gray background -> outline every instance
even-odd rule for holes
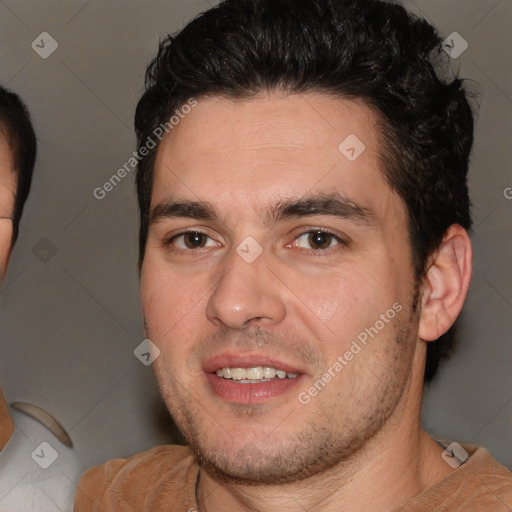
[[[173,439],[171,426],[160,402],[150,367],[144,367],[132,352],[143,339],[136,267],[137,210],[131,174],[102,200],[95,199],[92,193],[132,156],[135,140],[132,128],[133,110],[142,91],[144,69],[155,53],[160,38],[183,27],[187,20],[211,5],[205,0],[103,1],[98,0],[42,1],[4,0],[0,2],[0,82],[22,95],[32,113],[40,145],[33,190],[23,219],[23,226],[0,300],[0,380],[9,401],[28,401],[51,411],[67,428],[86,467],[116,456],[126,456]],[[512,185],[512,85],[510,53],[512,46],[512,0],[418,0],[405,2],[412,10],[423,14],[447,36],[456,30],[469,44],[468,50],[452,63],[482,96],[470,177],[474,219],[475,272],[461,327],[462,343],[456,356],[447,364],[425,399],[424,426],[435,436],[486,446],[497,459],[512,469],[512,342],[512,200],[505,199],[504,190]],[[49,32],[60,46],[48,59],[42,59],[30,45],[43,32]]]

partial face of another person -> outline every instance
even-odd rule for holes
[[[14,209],[15,191],[16,185],[15,174],[13,171],[13,159],[8,140],[3,130],[0,127],[0,285],[5,276],[12,246],[12,240],[13,228],[12,217]]]
[[[285,483],[316,474],[353,455],[385,425],[401,414],[400,403],[409,386],[417,340],[418,315],[413,306],[416,291],[404,204],[386,182],[378,152],[384,141],[376,127],[377,117],[364,103],[321,95],[273,95],[241,101],[213,98],[198,99],[198,104],[162,142],[156,158],[152,202],[152,217],[141,278],[143,309],[150,339],[161,351],[154,364],[162,394],[176,422],[205,465],[220,476],[244,483]],[[339,144],[350,136],[347,147]]]

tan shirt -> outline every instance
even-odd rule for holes
[[[75,498],[75,512],[197,512],[195,493],[198,466],[193,453],[188,447],[171,445],[158,447],[127,459],[115,459],[87,471],[80,480]],[[396,510],[402,512],[512,512],[512,473],[493,459],[485,449],[472,446],[463,446],[470,455],[468,460],[443,480],[412,498],[405,506]]]

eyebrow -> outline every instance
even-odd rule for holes
[[[375,225],[376,217],[373,211],[359,205],[338,193],[322,193],[318,194],[309,194],[299,198],[294,198],[278,201],[259,216],[266,225],[274,225],[284,220],[319,215],[331,216],[351,221],[355,223],[370,226]],[[150,213],[150,224],[156,223],[164,219],[181,218],[199,219],[209,221],[217,221],[220,217],[213,204],[205,201],[179,200],[170,200],[157,204]]]
[[[355,222],[359,224],[372,225],[376,222],[375,214],[369,209],[359,205],[338,193],[321,193],[319,194],[307,195],[298,199],[291,199],[279,201],[274,207],[264,214],[265,221],[269,224],[273,224],[287,219],[304,217],[316,215],[324,215],[336,217]]]
[[[213,221],[218,219],[215,209],[210,203],[203,201],[194,201],[183,200],[179,201],[169,201],[160,203],[154,207],[150,213],[150,225],[165,219],[180,218],[184,218],[199,219]]]

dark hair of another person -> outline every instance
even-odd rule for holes
[[[388,184],[401,198],[406,207],[413,262],[417,285],[424,277],[431,257],[439,247],[449,226],[456,223],[467,229],[471,228],[470,205],[467,184],[468,163],[473,140],[473,115],[461,80],[457,78],[442,78],[436,70],[447,56],[441,48],[442,39],[429,23],[410,14],[401,5],[375,0],[225,0],[216,7],[200,15],[175,36],[169,36],[160,45],[158,54],[146,71],[146,90],[136,108],[135,125],[139,150],[159,125],[166,122],[190,97],[216,96],[234,99],[249,99],[260,93],[279,91],[294,93],[324,93],[340,98],[362,100],[378,114],[381,141],[381,165]],[[158,145],[139,161],[136,181],[140,209],[139,264],[143,261],[148,232],[154,163]],[[455,340],[453,328],[427,347],[425,383],[433,378],[441,361],[453,351]]]
[[[7,139],[13,159],[13,171],[16,175],[16,189],[13,216],[13,236],[12,243],[14,244],[18,236],[19,230],[19,224],[25,203],[30,190],[37,149],[36,138],[28,110],[17,94],[0,87],[0,130]]]

